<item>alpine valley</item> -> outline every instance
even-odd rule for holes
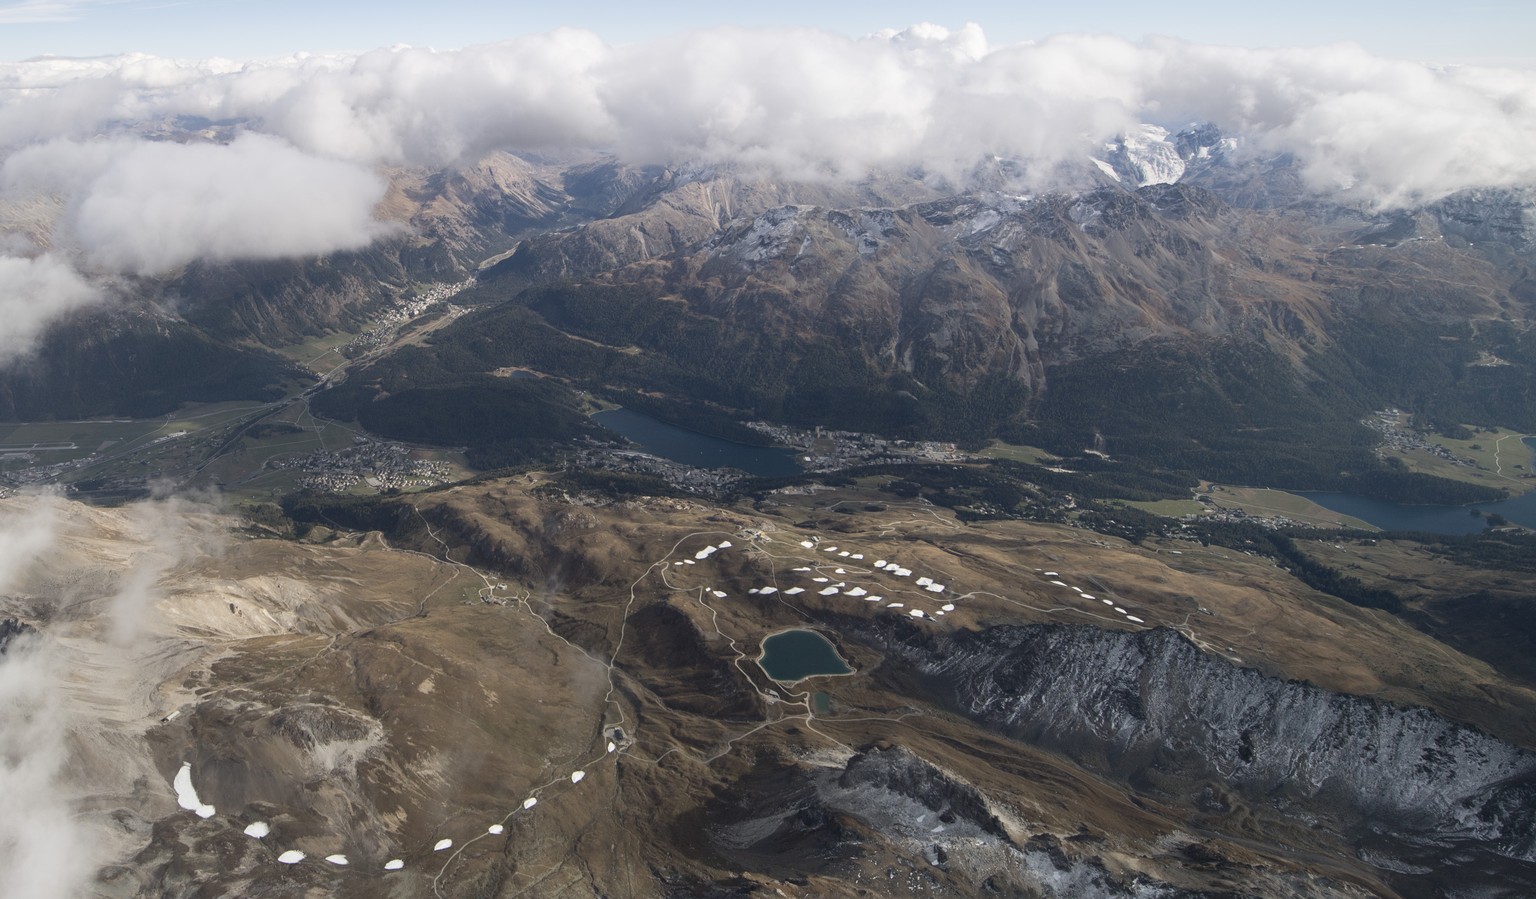
[[[1490,187],[1388,208],[1311,184],[1299,162],[1203,124],[1172,132],[1148,125],[1043,178],[1019,160],[990,157],[962,179],[920,170],[798,179],[747,166],[639,165],[596,154],[495,152],[451,169],[393,168],[366,248],[288,261],[197,261],[165,274],[121,275],[112,302],[77,308],[0,373],[1,688],[27,727],[0,731],[0,810],[26,810],[26,769],[69,796],[69,815],[38,815],[25,845],[105,897],[710,897],[743,896],[1337,897],[1530,896],[1536,886],[1536,535],[1503,512],[1455,510],[1471,534],[1396,530],[1342,515],[1296,492],[1325,491],[1402,505],[1481,505],[1531,494],[1536,413],[1536,189]],[[682,461],[618,435],[617,408],[690,439],[781,451],[792,475]],[[852,673],[778,682],[759,663],[764,638],[790,629],[820,633]],[[226,140],[234,124],[176,119],[155,124],[166,140]],[[13,204],[0,218],[22,233],[50,212]]]

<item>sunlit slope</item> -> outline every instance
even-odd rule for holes
[[[1265,887],[1317,896],[1394,891],[1393,866],[1411,844],[1447,853],[1432,875],[1508,884],[1528,875],[1527,853],[1510,818],[1525,800],[1499,786],[1530,776],[1529,690],[1380,612],[1358,609],[1307,589],[1264,559],[1182,541],[1137,547],[1070,528],[1013,523],[960,524],[947,513],[858,493],[790,496],[764,507],[574,493],[522,479],[401,499],[389,538],[334,538],[320,546],[227,533],[222,519],[186,506],[145,505],[107,511],[37,499],[7,501],[7,526],[42,534],[14,564],[4,612],[37,628],[0,666],[9,677],[22,657],[53,660],[34,692],[60,711],[68,761],[37,795],[74,821],[59,837],[113,895],[249,895],[304,887],[336,895],[515,895],[601,892],[629,896],[707,895],[730,888],[809,895],[971,893],[981,884],[1060,895],[1136,895],[1154,881],[1186,890]],[[1261,788],[1260,764],[1329,737],[1341,714],[1358,728],[1447,735],[1460,749],[1457,778],[1366,765],[1292,783],[1279,805]],[[762,637],[789,627],[822,631],[856,671],[788,686],[771,682],[755,662]],[[1209,699],[1167,718],[1170,664]],[[1188,754],[1148,755],[1117,722],[1124,714]],[[1363,799],[1383,775],[1425,801],[1378,808]],[[185,764],[198,801],[180,809],[173,782]],[[1354,827],[1365,815],[1385,827],[1365,842]],[[1150,668],[1123,684],[1122,655]],[[1234,772],[1201,739],[1238,753]],[[1245,738],[1212,713],[1241,714]]]

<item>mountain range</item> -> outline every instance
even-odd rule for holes
[[[30,491],[0,495],[0,690],[29,726],[0,736],[0,784],[36,865],[18,872],[100,896],[614,896],[1469,897],[1525,895],[1536,882],[1536,694],[1529,533],[1497,526],[1465,539],[1195,513],[1175,521],[1160,503],[1213,504],[1218,485],[1337,490],[1402,502],[1489,501],[1522,484],[1498,464],[1497,482],[1413,469],[1384,447],[1384,431],[1505,441],[1536,430],[1536,191],[1474,189],[1410,207],[1378,207],[1344,189],[1321,192],[1298,162],[1202,124],[1174,132],[1148,124],[1045,178],[1014,160],[991,157],[962,179],[914,169],[843,180],[722,166],[641,165],[589,154],[495,152],[454,168],[391,168],[368,246],[299,260],[199,260],[165,273],[114,276],[109,301],[73,310],[0,373],[0,418],[35,435],[7,453],[82,452],[105,467],[68,483],[78,501]],[[591,413],[618,405],[703,433],[761,445],[793,438],[800,474],[691,481],[624,443]],[[762,663],[768,637],[792,630],[816,632],[849,671],[776,680]],[[288,441],[323,473],[349,453],[387,459],[393,477],[289,479]],[[232,139],[224,124],[167,122],[160,139]],[[227,487],[224,509],[165,494]],[[404,459],[453,472],[431,483]],[[822,465],[851,445],[881,451]],[[44,787],[71,795],[64,815]]]

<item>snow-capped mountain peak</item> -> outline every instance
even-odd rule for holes
[[[1175,134],[1158,125],[1144,124],[1103,145],[1101,155],[1089,157],[1098,169],[1113,180],[1133,188],[1157,184],[1172,184],[1182,179],[1192,164],[1215,159],[1236,144],[1234,140],[1224,139],[1216,127],[1209,124],[1197,124]]]

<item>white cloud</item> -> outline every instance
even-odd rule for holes
[[[217,518],[217,507],[194,500],[170,496],[165,499],[136,503],[128,507],[128,520],[143,548],[129,560],[107,606],[107,639],[117,647],[131,646],[147,632],[155,631],[160,616],[156,606],[164,599],[163,587],[166,577],[180,565],[191,560],[211,558],[223,549],[223,525]]]
[[[448,166],[499,148],[568,153],[612,152],[632,162],[753,166],[791,177],[856,178],[872,171],[919,169],[961,180],[988,156],[1016,159],[1038,189],[1065,170],[1083,171],[1094,147],[1145,122],[1176,129],[1193,122],[1212,121],[1254,153],[1294,153],[1310,186],[1386,206],[1425,202],[1466,187],[1536,184],[1536,72],[1443,67],[1375,57],[1353,44],[1289,50],[1247,50],[1152,38],[1139,44],[1107,36],[1065,35],[1030,44],[990,48],[980,29],[921,25],[855,40],[816,30],[714,28],[630,46],[607,46],[591,33],[569,29],[453,51],[397,48],[350,56],[302,56],[258,62],[159,59],[141,54],[90,60],[45,59],[0,65],[0,179],[11,197],[47,193],[64,201],[50,245],[94,274],[166,272],[197,258],[232,259],[312,255],[363,246],[382,232],[371,211],[385,190],[375,166]],[[96,294],[52,257],[0,256],[0,299],[13,324],[0,332],[0,359],[27,344],[50,314],[88,302]],[[226,123],[219,134],[198,136],[176,124],[183,115]]]
[[[0,66],[0,145],[14,146],[179,114],[244,120],[248,129],[281,137],[305,152],[364,163],[445,165],[497,148],[612,151],[636,161],[757,163],[785,173],[856,176],[873,168],[914,166],[960,172],[988,154],[1019,157],[1041,172],[1142,121],[1174,126],[1209,120],[1266,148],[1299,153],[1320,190],[1344,181],[1387,203],[1434,196],[1470,185],[1532,181],[1536,166],[1527,152],[1536,122],[1536,73],[1509,70],[1443,69],[1375,57],[1352,45],[1266,52],[1196,45],[1165,39],[1135,43],[1104,36],[1067,35],[1032,44],[991,49],[974,25],[955,32],[923,25],[855,41],[818,30],[708,29],[632,46],[608,47],[590,33],[568,30],[446,52],[398,47],[345,58],[302,56],[270,62],[172,61],[137,55],[105,60],[45,60]]]
[[[366,162],[441,164],[476,156],[498,147],[552,148],[593,146],[611,140],[609,113],[598,94],[599,76],[595,68],[613,52],[588,32],[564,30],[545,35],[443,53],[419,49],[377,50],[284,84],[266,72],[235,75],[222,80],[228,89],[215,108],[223,115],[260,119],[260,126],[310,151]]]
[[[1153,39],[1138,44],[1106,36],[1064,35],[1037,43],[991,49],[974,25],[957,31],[922,25],[854,40],[815,30],[715,28],[614,48],[583,31],[565,30],[455,51],[397,48],[348,57],[303,56],[259,63],[166,60],[138,55],[105,60],[45,60],[0,66],[0,146],[14,147],[184,114],[243,121],[245,129],[277,136],[307,153],[366,164],[445,165],[497,148],[613,152],[638,162],[758,164],[789,175],[857,176],[872,169],[914,167],[958,173],[989,155],[1016,157],[1043,173],[1141,121],[1173,127],[1210,120],[1265,150],[1295,152],[1320,191],[1348,182],[1362,198],[1393,204],[1432,198],[1463,187],[1536,181],[1536,72],[1440,67],[1376,57],[1351,44],[1295,50],[1246,50]]]
[[[0,706],[6,710],[6,726],[0,730],[0,805],[0,893],[44,899],[73,899],[82,895],[89,884],[96,859],[91,837],[75,816],[72,800],[60,790],[58,783],[68,756],[68,729],[61,696],[66,686],[53,656],[38,637],[25,636],[14,641],[0,661]]]
[[[167,272],[196,259],[261,259],[326,253],[365,246],[384,230],[371,214],[386,189],[383,180],[367,169],[347,162],[307,154],[276,138],[248,133],[227,144],[185,144],[128,139],[82,142],[58,140],[17,151],[0,168],[0,182],[13,196],[42,193],[64,196],[67,210],[54,241],[79,251],[91,269],[145,275]]]
[[[228,143],[179,143],[121,136],[94,140],[59,138],[17,149],[0,163],[0,200],[19,208],[58,210],[45,239],[51,251],[38,256],[23,231],[0,234],[0,365],[28,352],[47,325],[62,315],[111,295],[100,283],[120,274],[151,275],[166,273],[197,259],[228,260],[298,257],[361,248],[392,229],[372,214],[387,188],[383,179],[368,166],[301,151],[280,138],[249,132]]]
[[[1312,186],[1323,193],[1349,184],[1362,199],[1389,206],[1429,201],[1463,188],[1536,183],[1536,157],[1526,150],[1536,139],[1536,72],[1433,66],[1373,56],[1354,44],[1297,50],[1255,51],[1199,46],[1161,39],[1147,46],[1162,59],[1158,76],[1150,81],[1145,107],[1182,120],[1209,119],[1231,132],[1245,133],[1261,148],[1296,153]]]
[[[68,22],[80,19],[82,3],[41,0],[0,5],[0,24],[10,25],[23,24]]]
[[[48,323],[74,309],[94,303],[104,297],[101,289],[86,281],[65,261],[53,255],[30,257],[0,255],[0,324],[0,365],[29,351]]]
[[[116,513],[83,513],[83,507],[44,493],[0,501],[0,618],[20,613],[38,628],[10,642],[0,659],[0,840],[0,898],[73,899],[89,895],[97,866],[138,851],[143,845],[105,815],[84,813],[83,804],[115,800],[142,813],[169,806],[168,788],[160,802],[143,803],[145,776],[154,772],[147,745],[124,740],[158,703],[156,685],[182,665],[169,624],[160,616],[166,588],[181,564],[202,561],[222,551],[225,530],[213,507],[181,499],[135,503]]]
[[[0,594],[10,593],[27,573],[30,567],[52,549],[58,536],[60,501],[51,496],[41,495],[24,504],[9,504],[0,511]]]
[[[4,709],[4,726],[0,728],[0,894],[48,899],[71,899],[84,893],[94,869],[93,840],[75,814],[73,799],[61,788],[60,781],[69,752],[64,678],[45,635],[25,634],[12,641],[0,659],[0,709]],[[0,519],[0,591],[8,590],[53,546],[57,536],[57,501],[42,497],[20,509],[9,505]]]

